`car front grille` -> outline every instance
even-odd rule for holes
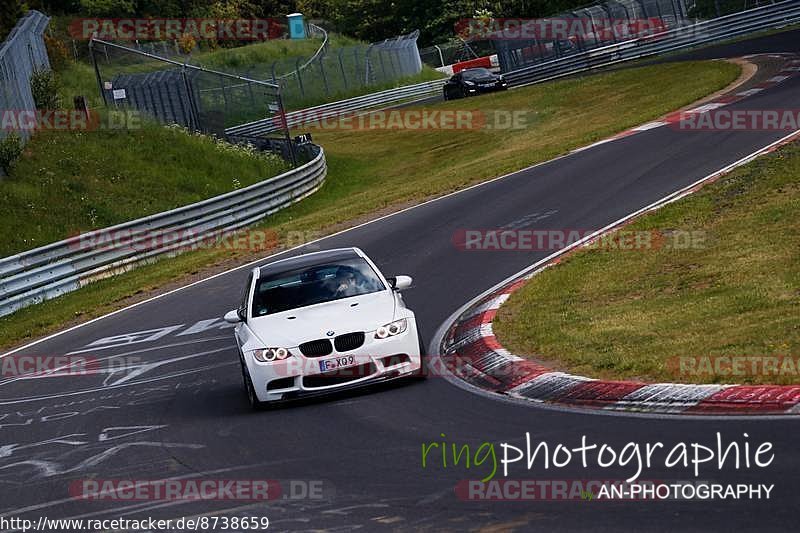
[[[333,351],[334,345],[338,352],[345,352],[357,349],[363,345],[365,340],[365,332],[354,332],[336,336],[333,343],[328,339],[319,339],[307,342],[299,345],[299,349],[304,356],[311,357],[320,357],[330,355]]]
[[[299,348],[302,354],[309,357],[319,357],[331,354],[333,350],[330,340],[326,339],[319,339],[304,343],[299,345]]]
[[[339,352],[344,352],[356,349],[360,347],[364,344],[365,338],[364,332],[356,332],[352,333],[349,333],[337,336],[334,341],[335,348]]]

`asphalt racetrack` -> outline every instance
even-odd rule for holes
[[[0,380],[0,515],[25,517],[173,518],[201,514],[269,517],[271,530],[484,530],[703,531],[796,529],[800,478],[797,419],[662,418],[559,411],[503,401],[470,392],[438,376],[416,383],[386,385],[254,414],[246,404],[232,331],[218,319],[236,305],[249,269],[241,268],[126,310],[26,348],[21,353],[42,355],[80,353],[100,358],[123,354],[142,363],[95,376]],[[549,254],[543,252],[462,252],[451,243],[458,230],[497,228],[536,219],[538,229],[598,229],[785,136],[779,131],[682,132],[665,126],[589,149],[420,206],[314,243],[310,249],[359,246],[388,274],[413,275],[415,285],[403,295],[415,312],[426,344],[449,315],[480,292]],[[486,464],[469,470],[435,461],[422,469],[421,445],[435,441],[473,445],[506,442],[522,447],[526,431],[537,440],[577,445],[582,438],[620,448],[627,442],[699,443],[714,446],[718,430],[727,441],[773,442],[775,459],[768,468],[716,468],[709,462],[697,479],[722,483],[775,484],[770,499],[705,501],[461,501],[453,490],[459,481],[486,476]],[[288,497],[269,502],[82,501],[70,497],[70,483],[87,478],[147,480],[169,478],[280,479],[286,495],[290,481],[322,485],[322,498]],[[583,467],[574,460],[568,468],[528,471],[519,462],[509,477],[551,479],[624,479],[632,473],[631,467]],[[733,105],[734,109],[800,109],[800,80],[796,77]],[[733,46],[732,53],[797,51],[799,39],[796,31]],[[660,467],[650,468],[642,478],[671,481],[695,479],[692,470]]]

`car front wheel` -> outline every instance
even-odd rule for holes
[[[421,364],[419,369],[415,371],[410,375],[410,379],[415,380],[426,380],[428,372],[428,367],[425,346],[423,342],[421,334],[418,331],[418,342],[420,354]]]
[[[242,375],[243,379],[243,384],[248,402],[252,409],[257,410],[263,406],[263,403],[259,401],[256,395],[255,390],[244,360],[240,358],[241,360]]]

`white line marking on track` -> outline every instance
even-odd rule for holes
[[[552,260],[633,219],[642,214],[669,204],[692,193],[695,188],[713,179],[723,175],[792,140],[800,135],[800,130],[796,130],[773,142],[758,149],[751,153],[660,199],[613,222],[556,252],[509,276],[488,289],[481,292],[476,296],[458,308],[444,321],[438,327],[428,347],[428,353],[441,360],[440,349],[445,335],[454,323],[476,302],[488,296],[506,286],[524,277],[528,277],[547,267]],[[686,414],[674,415],[666,413],[638,413],[589,409],[556,405],[520,399],[488,392],[457,377],[448,371],[443,361],[439,361],[437,366],[442,368],[442,376],[457,387],[495,400],[506,401],[520,405],[534,405],[557,411],[587,414],[603,414],[607,415],[652,418],[674,418],[678,416],[684,419],[695,418],[705,420],[721,419],[725,420],[740,419],[786,419],[787,415],[740,415],[736,414],[714,415],[699,415]]]
[[[379,217],[357,225],[285,250],[260,258],[202,279],[157,295],[106,314],[49,335],[13,349],[0,355],[0,358],[22,351],[41,343],[95,323],[105,319],[160,299],[178,292],[201,284],[236,271],[244,269],[291,252],[341,235],[427,205],[495,182],[535,168],[553,163],[570,156],[574,151],[560,156],[525,167],[467,187]],[[600,144],[616,140],[612,138],[595,144]]]
[[[699,106],[689,110],[685,113],[705,113],[712,110],[725,106],[727,104],[718,102],[716,103],[711,103]]]
[[[72,396],[103,392],[120,388],[135,386],[171,379],[226,366],[234,365],[238,365],[239,361],[231,361],[220,363],[193,367],[189,370],[179,371],[133,382],[126,382],[118,384],[113,384],[103,387],[94,387],[77,391],[63,392],[47,395],[18,398],[0,399],[0,406],[54,399],[59,399]],[[168,362],[173,362],[179,359],[189,359],[223,351],[230,350],[230,346],[224,348],[196,353],[188,356],[184,356]]]
[[[164,478],[163,481],[172,481],[197,478],[240,470],[253,469],[264,466],[285,464],[286,460],[279,460],[270,462],[236,466],[201,472],[195,472],[179,476],[175,476]],[[17,508],[11,509],[17,516],[23,513],[40,510],[46,508],[52,507],[66,503],[73,503],[77,500],[72,496],[70,497],[51,501],[22,508]],[[94,512],[74,516],[71,518],[79,518],[104,515],[117,513],[124,510],[151,505],[154,502],[145,502],[121,507],[99,510]],[[5,530],[1,533],[5,533],[17,530]],[[4,515],[11,514],[4,511]]]
[[[633,131],[645,131],[657,128],[663,126],[667,124],[667,122],[661,121],[655,121],[653,122],[647,123],[637,127],[633,128]]]
[[[601,140],[586,146],[575,149],[569,153],[576,153],[584,151],[613,141],[617,140],[617,138],[613,137],[612,138]],[[527,170],[526,168],[521,170]]]
[[[206,282],[242,269],[248,268],[265,261],[313,244],[338,236],[401,214],[468,191],[491,184],[495,182],[535,168],[559,161],[581,151],[616,140],[618,140],[613,137],[571,151],[563,155],[525,167],[438,197],[423,202],[334,233],[308,242],[252,261],[205,278],[154,296],[71,327],[54,333],[21,346],[0,355],[0,358],[22,351],[36,345],[132,309]],[[790,133],[786,138],[792,137]]]
[[[118,357],[146,352],[158,349],[163,349],[187,345],[201,343],[210,342],[220,340],[233,340],[233,335],[226,335],[224,336],[220,336],[206,337],[195,339],[188,341],[159,345],[154,347],[142,348],[120,353],[108,357]],[[111,346],[106,346],[102,347],[76,350],[68,353],[66,355],[73,355],[107,349],[124,347],[136,343],[128,343],[124,344],[118,344]]]
[[[761,88],[753,88],[748,90],[747,90],[737,93],[736,92],[736,96],[741,96],[746,97],[751,96],[763,91],[765,89]]]

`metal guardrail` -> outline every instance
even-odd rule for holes
[[[656,31],[663,31],[693,23],[688,18],[686,3],[693,0],[594,0],[592,4],[569,11],[563,11],[545,19],[548,25],[553,25],[553,31],[534,29],[541,21],[521,21],[527,28],[515,34],[521,38],[505,39],[503,35],[509,28],[502,23],[503,30],[488,41],[472,41],[492,44],[502,71],[509,72],[530,66],[650,34]],[[735,11],[746,9],[747,0],[713,0],[718,3],[737,3]],[[473,38],[479,39],[482,31],[479,27],[465,25],[464,33],[471,37],[472,32],[478,33]],[[566,33],[555,28],[560,22],[570,29]],[[707,7],[712,0],[703,0]]]
[[[800,3],[796,0],[785,1],[669,30],[600,47],[505,73],[505,77],[511,86],[520,86],[609,66],[622,62],[665,53],[744,35],[757,31],[800,22]],[[439,93],[446,79],[441,79],[387,90],[287,113],[284,122],[290,128],[340,116],[359,113],[416,99],[432,96]],[[283,125],[282,117],[272,117],[226,129],[225,134],[233,137],[252,138],[276,131]]]
[[[441,92],[445,79],[440,79],[382,91],[317,106],[285,114],[285,123],[289,128],[326,119],[365,111],[417,99],[433,96]],[[279,130],[284,125],[284,120],[278,116],[260,120],[229,128],[225,130],[225,136],[246,138],[257,137]]]
[[[313,159],[301,166],[253,185],[193,204],[107,228],[90,232],[12,256],[0,259],[0,317],[25,307],[73,291],[93,281],[126,271],[139,264],[149,262],[162,255],[175,255],[188,248],[202,244],[228,233],[234,232],[302,199],[316,191],[326,178],[327,166],[322,147],[311,145]],[[180,239],[168,244],[161,242],[154,248],[150,243],[159,234],[179,235]]]
[[[327,54],[329,47],[329,39],[328,32],[321,27],[309,22],[308,26],[309,30],[315,34],[322,35],[323,37],[323,42],[315,53],[305,62],[294,70],[285,74],[276,77],[275,79],[278,80],[298,75],[298,73],[305,69],[321,56]]]
[[[234,232],[313,193],[324,180],[327,170],[323,150],[316,146],[317,153],[310,162],[293,170],[249,187],[194,204],[55,243],[0,260],[0,317],[18,309],[77,289],[92,281],[125,271],[138,264],[150,261],[160,255],[176,254],[188,246],[206,241],[209,234]],[[518,86],[604,67],[631,60],[683,49],[800,22],[800,2],[795,0],[781,2],[644,37],[629,40],[506,73],[509,83]],[[352,113],[356,113],[429,96],[439,92],[445,80],[443,79],[378,92],[285,114],[285,123],[290,127]],[[279,129],[284,121],[279,116],[226,129],[225,133],[233,137],[256,137]],[[169,245],[142,251],[136,245],[147,241],[149,232],[178,231],[186,237]],[[123,245],[102,246],[103,236],[110,233],[129,231],[132,237]],[[85,243],[97,238],[100,245],[85,249]]]
[[[795,23],[800,22],[800,3],[796,0],[788,0],[741,12],[636,38],[508,72],[503,74],[511,86],[525,85],[605,67],[628,61],[671,52],[729,39],[759,31],[776,28]]]

